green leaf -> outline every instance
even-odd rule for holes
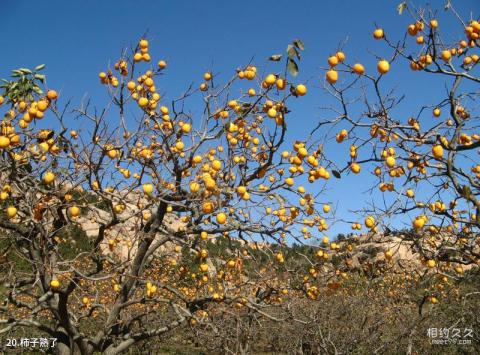
[[[293,59],[289,58],[287,64],[288,71],[289,71],[291,75],[296,76],[297,76],[298,72],[298,66],[296,62]]]
[[[290,59],[293,59],[295,57],[300,58],[299,55],[298,51],[295,47],[294,45],[290,44],[287,47],[287,54]]]
[[[471,190],[469,186],[465,185],[463,186],[462,187],[462,192],[464,197],[468,199],[470,199],[471,195]]]
[[[43,92],[38,86],[34,86],[36,87],[33,87],[33,91],[34,91],[38,94],[43,94]]]
[[[294,39],[292,43],[294,44],[294,46],[303,51],[305,48],[304,43],[299,39]]]
[[[12,70],[11,72],[11,74],[12,72],[11,77],[19,77],[25,75],[19,70]]]
[[[336,170],[332,170],[332,173],[334,176],[335,177],[338,179],[341,179],[341,174]]]
[[[21,68],[18,70],[24,74],[32,74],[32,71],[29,69],[25,68]]]
[[[402,15],[405,10],[407,7],[407,2],[403,2],[398,5],[397,10],[399,15]]]
[[[280,61],[282,57],[282,55],[280,54],[276,54],[269,57],[270,62],[271,61]]]
[[[41,64],[35,67],[35,71],[39,71],[45,68],[46,65],[45,64]]]
[[[36,74],[34,75],[35,79],[40,80],[43,84],[45,81],[46,76],[44,75],[38,74]]]

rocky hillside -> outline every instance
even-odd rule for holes
[[[440,248],[458,241],[459,237],[446,233],[441,233],[434,237],[426,234],[424,238],[414,237],[407,232],[387,235],[381,234],[362,234],[335,241],[327,245],[323,244],[318,247],[311,247],[312,254],[320,249],[334,256],[338,260],[342,260],[342,265],[350,270],[372,270],[387,267],[405,271],[410,271],[427,266],[427,259],[441,260],[446,257],[445,250]],[[135,255],[137,244],[138,231],[141,226],[151,215],[152,211],[138,208],[148,205],[148,201],[141,192],[130,192],[128,202],[122,201],[123,207],[118,217],[125,223],[120,223],[112,227],[106,234],[106,238],[101,244],[102,251],[106,254],[112,254],[125,261]],[[91,207],[89,212],[77,218],[77,223],[90,239],[97,236],[100,226],[108,221],[109,213],[99,208]],[[183,222],[173,214],[166,214],[166,226],[173,234],[184,226]],[[175,247],[174,243],[168,242],[158,249],[157,254],[172,254]],[[261,242],[249,242],[248,247],[254,249],[270,249],[271,245]],[[465,271],[473,266],[457,264],[453,267],[460,267]],[[216,243],[216,238],[210,237],[210,243]],[[238,243],[245,244],[245,242],[238,240]],[[478,244],[476,252],[480,252]]]

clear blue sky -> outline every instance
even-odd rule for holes
[[[36,1],[3,0],[0,18],[0,48],[2,48],[0,77],[7,77],[11,69],[45,63],[48,85],[61,91],[63,99],[72,98],[76,104],[86,93],[100,104],[106,97],[104,88],[99,83],[97,74],[118,59],[121,49],[136,43],[141,35],[148,29],[152,59],[167,59],[169,66],[161,88],[170,98],[179,95],[193,80],[198,86],[205,71],[212,69],[224,79],[228,79],[236,67],[245,65],[252,57],[262,72],[269,69],[263,66],[268,55],[284,52],[286,45],[294,38],[301,38],[306,46],[297,82],[308,82],[309,92],[307,96],[295,102],[289,120],[299,124],[289,124],[289,139],[305,136],[305,128],[321,119],[323,112],[318,108],[329,102],[320,88],[327,57],[336,51],[339,43],[348,38],[345,49],[349,62],[362,61],[371,72],[375,67],[375,60],[371,52],[381,55],[390,55],[385,46],[373,40],[371,34],[377,22],[391,38],[401,38],[410,20],[408,13],[400,17],[395,10],[400,1],[377,0],[361,1],[346,0],[326,1],[247,0],[239,1],[130,1],[124,0]],[[439,90],[432,90],[432,82],[421,80],[417,74],[412,74],[405,64],[393,67],[384,83],[386,87],[398,87],[400,94],[408,90],[410,94],[398,114],[408,116],[416,112],[419,104],[436,104],[443,93],[442,82],[435,82]],[[339,202],[339,216],[347,216],[348,209],[361,207],[363,201],[371,196],[361,193],[369,187],[369,174],[365,171],[360,178],[345,177],[328,185],[330,189],[323,201]],[[456,7],[463,16],[469,18],[471,10],[478,17],[480,6],[479,0],[456,0]],[[448,29],[457,24],[451,15],[445,17],[442,0],[433,0],[432,4],[439,9],[440,27]],[[337,160],[347,160],[348,146],[344,144]],[[348,226],[341,225],[334,227],[333,232],[349,231]]]

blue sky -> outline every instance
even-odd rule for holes
[[[2,49],[0,77],[7,77],[11,69],[22,67],[32,67],[45,62],[48,85],[61,91],[63,99],[70,98],[77,104],[86,93],[100,103],[106,98],[105,91],[98,81],[98,73],[118,59],[121,49],[136,43],[141,35],[147,30],[150,41],[150,53],[155,60],[166,59],[169,65],[167,74],[164,78],[162,90],[169,98],[177,96],[193,81],[198,85],[204,72],[211,69],[223,79],[228,79],[237,67],[244,65],[253,57],[261,72],[269,70],[264,61],[270,55],[284,52],[286,45],[294,38],[302,39],[306,47],[296,82],[306,82],[309,88],[307,96],[293,103],[291,119],[296,123],[289,126],[289,139],[305,136],[305,128],[316,123],[324,113],[318,108],[330,102],[321,89],[323,71],[319,68],[327,66],[327,57],[335,52],[341,42],[346,41],[345,52],[350,62],[360,61],[366,65],[367,72],[375,69],[375,58],[372,53],[388,56],[391,52],[382,44],[373,40],[371,34],[376,24],[384,28],[390,38],[402,38],[406,27],[411,21],[408,15],[399,16],[395,10],[400,0],[340,1],[287,1],[283,0],[253,1],[125,1],[91,1],[31,1],[3,0],[0,18],[0,45]],[[393,68],[384,82],[385,88],[396,87],[399,93],[409,92],[405,105],[400,107],[398,114],[407,116],[417,112],[419,104],[434,104],[442,97],[443,81],[425,81],[425,76],[412,73],[404,63]],[[361,207],[361,202],[371,197],[361,193],[369,187],[370,175],[366,172],[359,177],[346,176],[328,185],[330,190],[323,200],[333,202],[340,201],[338,215],[348,216],[347,210]],[[439,10],[440,30],[455,27],[459,37],[460,29],[452,16],[443,12],[444,0],[430,1]],[[471,10],[477,16],[480,9],[479,0],[462,0],[453,2],[463,16],[469,18]],[[345,144],[337,158],[346,162],[349,148]],[[333,232],[349,232],[348,226],[340,225],[333,228]],[[452,34],[448,39],[455,40],[459,38]],[[423,0],[415,5],[424,5]],[[438,90],[431,88],[438,85]]]

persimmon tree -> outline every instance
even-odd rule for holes
[[[371,192],[380,190],[381,194],[370,207],[360,206],[366,228],[375,233],[384,230],[398,229],[408,216],[407,227],[415,231],[411,239],[432,268],[436,261],[475,265],[479,260],[478,236],[480,224],[480,181],[478,116],[475,111],[478,98],[478,77],[480,23],[475,19],[463,20],[450,2],[447,9],[459,24],[458,28],[442,28],[433,11],[428,9],[408,10],[413,21],[406,26],[404,38],[398,40],[390,37],[388,31],[381,28],[373,29],[373,40],[384,42],[385,52],[377,56],[377,68],[366,68],[360,63],[349,63],[342,51],[328,58],[329,68],[326,68],[324,89],[336,102],[315,130],[319,130],[322,126],[338,127],[334,137],[339,145],[349,144],[347,164],[336,162],[338,178],[342,173],[357,174],[371,174],[376,180]],[[399,116],[403,104],[408,106],[411,96],[388,88],[386,77],[396,75],[395,68],[401,66],[408,67],[418,75],[418,80],[442,79],[447,88],[431,86],[430,92],[439,98],[416,108],[410,104],[411,115],[407,117]],[[360,224],[354,221],[352,228],[357,230]],[[408,8],[403,4],[400,11]],[[452,42],[451,37],[460,39]],[[461,265],[456,271],[462,272]]]
[[[287,74],[298,70],[295,61],[304,45],[296,39],[289,47],[287,64],[278,73],[261,76],[253,63],[237,70],[227,82],[219,84],[213,73],[206,72],[199,88],[190,87],[178,98],[167,104],[161,97],[162,77],[167,69],[165,60],[151,65],[148,40],[142,38],[131,54],[126,52],[113,67],[99,74],[109,96],[108,102],[103,109],[92,108],[88,100],[72,110],[70,103],[59,104],[57,91],[44,89],[45,76],[39,73],[43,68],[13,70],[11,81],[5,80],[2,101],[5,112],[0,140],[3,213],[0,222],[8,252],[27,266],[20,270],[17,263],[9,269],[2,333],[20,327],[35,328],[58,339],[58,353],[78,351],[84,355],[99,351],[111,354],[119,353],[141,341],[167,333],[176,328],[194,324],[209,315],[205,310],[209,304],[225,304],[273,318],[259,306],[272,292],[278,294],[286,281],[277,279],[276,286],[262,289],[258,282],[266,277],[264,272],[245,273],[242,268],[256,269],[256,263],[274,261],[280,266],[285,260],[281,251],[268,246],[285,244],[286,237],[309,237],[309,227],[326,228],[326,222],[317,211],[315,198],[293,180],[309,175],[311,180],[328,179],[329,174],[320,164],[318,151],[307,151],[306,143],[298,142],[281,152],[288,124],[288,102],[306,94],[306,85],[294,83]],[[211,258],[206,244],[219,238],[233,239],[245,242],[231,245],[229,254]],[[261,242],[257,255],[248,253],[243,244]],[[202,109],[189,110],[189,100],[197,100]],[[75,131],[69,127],[71,120],[78,120],[80,128]],[[237,86],[242,80],[248,83],[247,88]]]

